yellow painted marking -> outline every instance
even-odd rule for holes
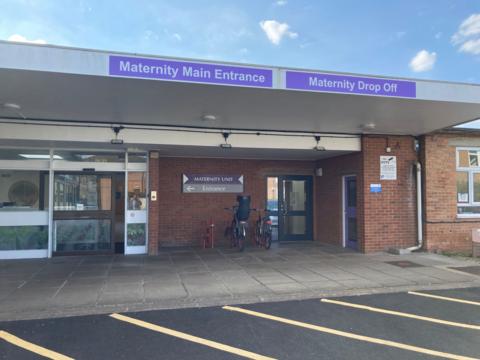
[[[466,300],[455,298],[441,296],[432,294],[416,292],[414,291],[409,291],[408,294],[417,295],[436,299],[448,301],[461,303],[473,305],[480,306],[480,302],[478,302]]]
[[[250,359],[261,360],[275,360],[274,358],[268,357],[220,343],[195,336],[157,325],[120,314],[115,313],[110,315],[112,318],[132,324],[154,331],[179,338],[216,349],[230,353]]]
[[[462,323],[455,322],[434,318],[427,317],[413,314],[395,311],[379,308],[363,305],[334,300],[328,299],[321,299],[322,302],[334,304],[349,307],[375,312],[415,319],[435,323],[452,326],[476,330],[480,330],[480,326]]]
[[[480,360],[480,359],[442,352],[420,347],[410,345],[383,339],[366,336],[325,327],[284,318],[241,308],[229,306],[224,306],[223,309],[242,313],[286,324],[326,333],[343,337],[376,344],[388,346],[401,349],[449,359],[462,360]]]
[[[14,345],[47,358],[57,360],[72,360],[74,359],[69,357],[48,349],[24,340],[13,335],[5,331],[0,330],[0,338]]]

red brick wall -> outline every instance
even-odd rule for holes
[[[159,219],[159,201],[157,197],[157,201],[149,201],[148,222],[148,254],[152,255],[156,255],[158,252],[158,241]],[[151,152],[149,155],[149,187],[150,191],[157,191],[158,195],[159,173],[159,160],[157,152]]]
[[[198,246],[206,228],[206,221],[212,218],[216,225],[215,237],[217,241],[225,244],[224,229],[231,220],[231,214],[223,209],[235,204],[236,194],[182,194],[181,189],[181,177],[183,173],[241,174],[245,176],[245,193],[252,196],[252,207],[265,208],[266,192],[266,176],[296,174],[313,175],[315,165],[314,161],[283,161],[189,158],[159,158],[158,163],[159,175],[157,184],[153,183],[151,188],[158,187],[158,211],[151,220],[158,223],[158,244],[150,238],[151,246],[187,246],[191,245]],[[253,219],[250,228],[253,229]],[[152,182],[157,181],[151,177]],[[251,219],[255,218],[254,214]]]
[[[342,197],[343,188],[342,179],[343,175],[357,175],[357,189],[362,189],[362,153],[355,153],[317,161],[317,166],[323,170],[323,175],[316,177],[316,192],[315,203],[317,204],[316,225],[316,231],[318,240],[324,242],[342,246],[343,240],[343,227],[342,218],[343,214]],[[363,199],[363,193],[357,190],[357,219],[361,212],[361,206]],[[361,221],[357,221],[358,233],[360,238],[358,239],[359,243],[363,242],[362,236]]]
[[[414,138],[409,136],[372,136],[362,137],[364,213],[361,219],[363,223],[363,238],[362,251],[367,252],[383,251],[392,248],[401,248],[415,245],[417,236],[416,229],[416,179],[413,165],[418,157],[414,147]],[[388,180],[380,181],[380,155],[397,155],[397,180]],[[382,193],[370,193],[370,187],[372,183],[382,185]],[[391,153],[384,152],[387,145],[392,149]]]
[[[467,147],[469,140],[480,145],[480,136],[464,134],[432,134],[422,137],[422,151],[424,202],[424,229],[425,247],[430,251],[445,251],[470,253],[472,249],[471,240],[471,230],[480,227],[480,219],[467,219],[457,218],[456,183],[456,143]]]

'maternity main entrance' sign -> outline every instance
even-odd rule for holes
[[[244,189],[244,179],[243,175],[217,175],[195,174],[182,174],[182,192],[185,193],[242,193]]]
[[[324,92],[334,92],[351,94],[370,95],[394,97],[416,98],[416,82],[412,81],[398,80],[382,78],[375,78],[312,72],[286,71],[285,73],[286,89],[302,90]]]
[[[272,88],[273,84],[273,71],[269,69],[207,63],[177,61],[160,59],[110,55],[109,58],[109,75],[164,80],[217,84],[253,87]]]

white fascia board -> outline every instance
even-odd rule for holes
[[[433,81],[395,77],[377,76],[326,71],[260,66],[255,65],[201,60],[161,57],[146,55],[128,54],[45,45],[24,44],[5,41],[0,41],[0,68],[52,72],[71,74],[102,76],[109,77],[108,66],[110,55],[122,55],[135,57],[176,61],[190,61],[198,63],[228,65],[243,67],[252,67],[273,70],[273,89],[286,90],[285,80],[285,72],[289,71],[300,72],[369,78],[374,79],[403,80],[415,82],[416,86],[416,97],[409,100],[425,100],[467,103],[480,103],[480,85],[439,81]],[[288,91],[309,91],[307,90],[287,90]],[[367,96],[369,95],[356,94],[360,96]]]

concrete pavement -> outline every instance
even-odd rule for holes
[[[49,259],[4,261],[0,263],[0,320],[13,320],[139,310],[221,305],[348,295],[363,293],[376,293],[420,289],[442,289],[446,288],[480,286],[480,277],[450,269],[452,267],[480,265],[478,260],[465,260],[424,253],[400,256],[387,254],[365,255],[329,245],[314,243],[276,245],[270,250],[247,248],[242,254],[233,249],[165,249],[157,256],[99,256],[65,257]],[[403,267],[391,263],[400,260]]]

